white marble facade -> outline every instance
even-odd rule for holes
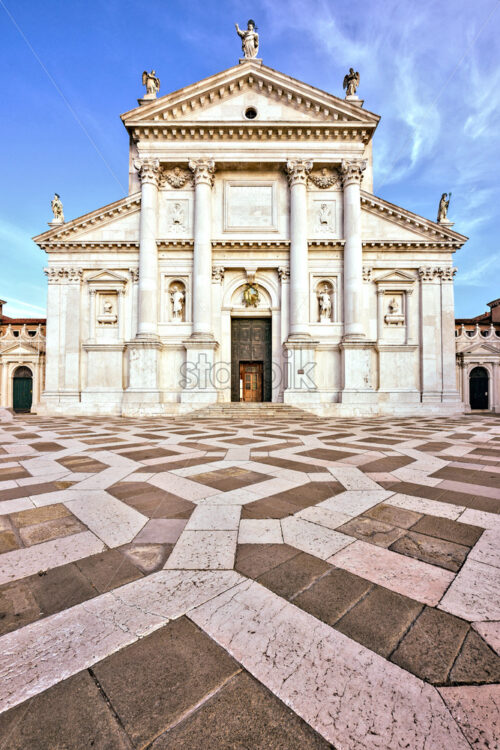
[[[215,401],[231,401],[231,319],[269,319],[271,368],[264,368],[268,398],[302,406],[324,415],[448,413],[462,410],[455,377],[453,254],[467,239],[451,229],[378,198],[373,194],[372,138],[380,117],[364,109],[361,101],[342,100],[264,66],[258,59],[245,62],[171,95],[149,100],[121,117],[130,136],[129,196],[91,213],[55,227],[34,239],[48,254],[47,378],[41,407],[48,414],[180,414]]]

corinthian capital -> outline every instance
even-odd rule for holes
[[[189,160],[189,168],[194,174],[195,185],[204,184],[213,185],[215,168],[214,160],[209,158]]]
[[[288,175],[289,183],[291,187],[297,184],[302,184],[306,185],[308,176],[313,166],[312,160],[298,159],[287,160],[286,170]]]
[[[443,282],[453,282],[454,277],[457,271],[457,267],[447,267],[439,268],[439,273]]]
[[[366,169],[367,161],[359,159],[352,159],[350,160],[343,160],[341,164],[341,174],[344,188],[348,184],[356,183],[360,184],[362,180],[364,170]]]
[[[158,182],[160,174],[160,168],[158,159],[148,159],[138,160],[138,159],[134,161],[134,167],[138,172],[142,184],[148,183],[158,185]]]

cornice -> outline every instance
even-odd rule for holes
[[[429,237],[429,241],[445,241],[457,248],[461,247],[467,240],[467,237],[451,230],[452,229],[446,229],[441,225],[391,203],[372,194],[362,190],[361,193],[361,205],[363,209],[371,213],[381,216],[395,223],[399,226],[403,225],[407,228],[425,236]]]
[[[130,130],[134,142],[149,140],[174,141],[250,141],[254,140],[285,141],[343,141],[367,143],[372,136],[372,129],[364,124],[348,122],[330,123],[262,122],[248,121],[222,122],[188,122],[166,124],[150,122],[134,123]]]
[[[135,242],[127,242],[107,240],[95,241],[83,241],[79,240],[71,241],[62,241],[50,240],[36,243],[46,252],[54,253],[89,252],[112,252],[130,250],[128,251],[139,251],[139,241]]]

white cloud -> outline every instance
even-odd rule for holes
[[[498,276],[498,269],[500,262],[500,253],[496,253],[486,258],[470,269],[458,273],[456,279],[456,285],[461,286],[487,286],[490,280],[491,271],[493,270],[496,276]]]

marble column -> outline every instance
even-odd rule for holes
[[[356,340],[364,337],[362,318],[362,251],[360,189],[363,173],[367,164],[365,160],[354,159],[342,161],[341,170],[343,184],[344,228],[345,243],[344,248],[344,340]]]
[[[456,354],[455,331],[454,296],[453,279],[456,273],[457,269],[452,267],[445,267],[440,269],[441,285],[441,326],[442,354],[441,358],[442,366],[442,401],[455,401],[459,400],[456,383]]]
[[[418,268],[420,280],[420,346],[421,368],[421,402],[441,402],[442,386],[441,313],[441,294],[439,274],[439,268],[430,266]]]
[[[310,336],[308,328],[309,316],[309,303],[308,242],[307,199],[307,177],[313,166],[312,161],[300,159],[287,161],[287,169],[290,187],[290,315],[289,340],[297,340],[306,339]]]
[[[140,339],[158,339],[158,255],[156,246],[158,202],[158,182],[160,170],[158,160],[152,159],[135,162],[135,166],[139,174],[141,181],[140,245],[139,256],[138,316],[138,324],[136,337]]]
[[[211,297],[210,293],[212,273],[211,217],[211,193],[215,168],[214,161],[210,159],[199,159],[189,161],[189,167],[194,173],[195,190],[194,211],[194,240],[193,263],[192,306],[193,325],[192,330],[192,339],[213,339],[211,309]]]

